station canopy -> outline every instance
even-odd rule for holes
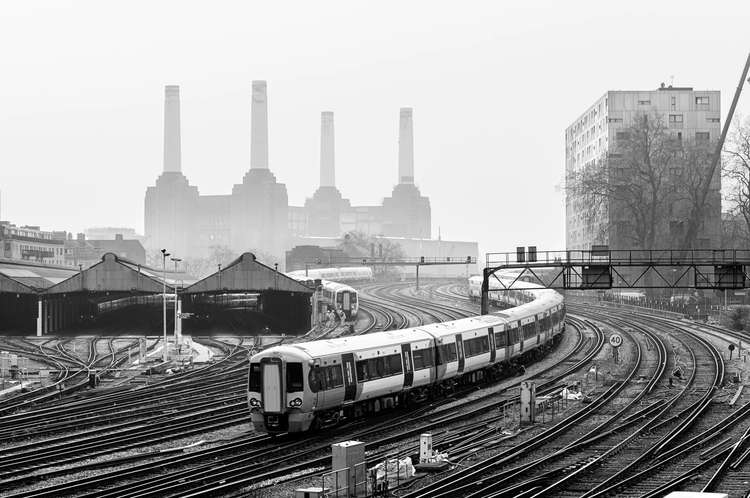
[[[16,260],[0,259],[0,292],[7,292],[23,294],[36,294],[64,281],[76,274],[77,270],[70,268]]]
[[[313,289],[257,261],[253,253],[246,252],[230,264],[216,272],[189,286],[185,289],[185,293],[250,292],[261,292],[269,290],[287,292],[313,294]]]
[[[44,294],[61,294],[79,292],[121,292],[162,293],[166,281],[166,290],[173,293],[175,285],[180,286],[194,282],[195,278],[183,273],[167,272],[164,281],[162,272],[119,257],[113,253],[105,253],[101,261],[81,271],[72,271],[71,277],[44,290]]]

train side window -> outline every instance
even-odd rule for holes
[[[288,362],[286,366],[286,370],[287,392],[297,392],[303,390],[303,377],[302,364],[297,362]]]
[[[453,362],[457,360],[457,352],[455,343],[451,343],[442,346],[441,357],[442,362],[445,363]]]
[[[368,360],[363,360],[361,361],[357,361],[356,364],[357,382],[363,382],[369,380]]]
[[[476,356],[485,353],[489,351],[489,340],[487,336],[481,336],[468,340],[464,341],[465,347],[465,355],[468,357]]]
[[[319,371],[320,370],[318,366],[315,366],[309,370],[308,381],[311,391],[315,393],[321,390],[321,384],[320,380]]]
[[[249,371],[248,387],[249,391],[260,392],[261,376],[261,368],[260,363],[251,363]]]
[[[510,329],[509,333],[510,343],[513,344],[517,344],[519,341],[519,331],[518,327],[513,327],[515,328]]]
[[[390,355],[386,358],[388,366],[389,375],[396,375],[402,373],[402,368],[401,355],[396,354],[394,355]]]
[[[342,387],[344,384],[343,379],[343,375],[341,365],[334,365],[330,367],[331,373],[331,377],[332,381],[331,386],[334,388]]]
[[[505,331],[501,332],[499,332],[495,333],[495,339],[496,349],[500,349],[505,346],[506,346],[505,341]]]
[[[414,371],[432,367],[433,366],[432,355],[432,349],[427,349],[421,350],[413,350],[413,357]]]

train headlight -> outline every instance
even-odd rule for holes
[[[289,402],[289,406],[295,408],[301,407],[303,403],[302,399],[298,397]]]
[[[261,406],[261,402],[258,399],[254,398],[250,398],[249,402],[250,406],[258,408]]]

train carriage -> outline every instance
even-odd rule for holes
[[[530,302],[496,313],[407,329],[282,346],[268,349],[251,358],[248,400],[252,421],[257,430],[265,432],[295,432],[336,424],[343,418],[351,418],[406,402],[421,401],[446,389],[451,389],[458,383],[476,382],[486,375],[493,375],[527,355],[550,345],[564,329],[565,308],[561,296],[549,289],[523,291]]]

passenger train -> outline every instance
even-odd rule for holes
[[[322,289],[317,300],[318,313],[323,314],[330,310],[343,310],[348,320],[353,320],[357,318],[359,305],[358,292],[352,287],[346,284],[327,280],[321,280]],[[321,277],[312,277],[301,275],[297,272],[290,272],[286,275],[310,287],[315,287],[315,280]]]
[[[520,284],[513,285],[516,276],[503,275],[498,277],[503,281],[505,285],[511,287],[511,289],[506,288],[494,278],[490,278],[488,297],[490,302],[500,306],[518,306],[534,299],[533,293],[528,290],[513,290],[512,287],[520,287]],[[468,293],[471,300],[475,301],[481,299],[482,276],[473,276],[469,278]],[[523,283],[524,289],[532,286],[527,283]]]
[[[455,388],[459,384],[476,382],[484,378],[497,378],[506,370],[512,370],[521,357],[535,354],[552,345],[565,329],[565,306],[561,295],[552,290],[541,289],[523,292],[531,301],[513,308],[487,315],[399,330],[272,347],[255,355],[250,360],[248,387],[248,403],[255,430],[268,433],[299,432],[332,426],[343,420],[356,418],[394,406],[423,401]]]
[[[319,268],[304,270],[298,270],[287,273],[291,278],[308,280],[309,279],[315,280],[316,279],[328,280],[336,282],[369,281],[373,280],[373,272],[371,267],[342,267],[340,268]]]

